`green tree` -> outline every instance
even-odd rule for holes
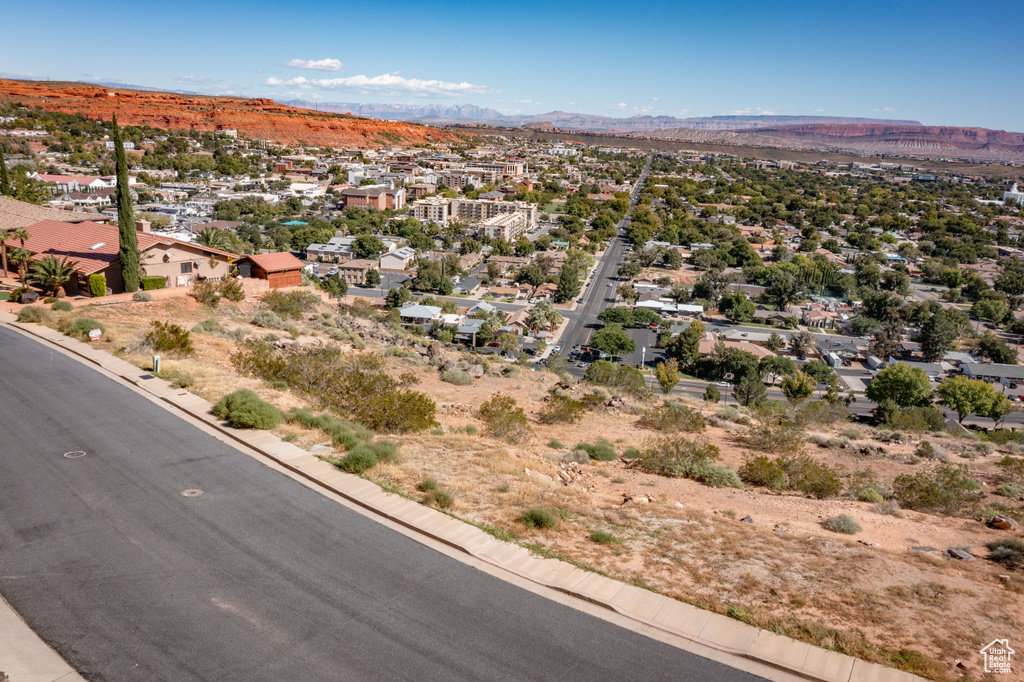
[[[623,284],[618,288],[617,293],[622,299],[631,303],[635,303],[638,299],[640,295],[632,285],[628,284]]]
[[[999,324],[1006,318],[1009,313],[1009,308],[1003,301],[995,299],[983,299],[978,301],[971,307],[971,313],[980,319]]]
[[[703,340],[705,333],[705,327],[700,320],[694,320],[685,330],[672,339],[665,345],[666,351],[670,356],[678,360],[680,366],[684,368],[692,367],[700,358],[699,344]]]
[[[783,394],[794,408],[813,394],[817,382],[809,375],[798,370],[795,374],[785,377],[781,384],[781,389]]]
[[[655,369],[655,375],[663,393],[667,395],[671,392],[681,379],[682,375],[679,369],[677,360],[670,359],[666,362],[658,362]]]
[[[551,302],[547,301],[540,301],[530,311],[527,317],[526,322],[527,326],[535,333],[546,327],[549,329],[553,329],[563,321],[562,315],[556,310]]]
[[[994,420],[994,428],[998,429],[1009,414],[1017,409],[1015,404],[1010,401],[1007,395],[996,392],[991,402],[983,412],[978,415]]]
[[[55,298],[59,298],[62,292],[62,286],[72,279],[78,266],[77,261],[71,261],[66,257],[58,258],[52,255],[48,255],[32,264],[29,277],[31,281],[41,286],[45,291],[50,290]]]
[[[196,235],[195,242],[200,245],[225,251],[231,249],[231,240],[228,234],[222,230],[208,227],[203,229]]]
[[[570,301],[580,294],[582,288],[578,278],[577,270],[567,265],[562,269],[559,279],[556,292],[556,298],[558,302],[562,303]]]
[[[962,375],[945,380],[939,384],[937,391],[939,402],[953,410],[958,415],[958,422],[962,423],[963,419],[970,414],[984,415],[988,410],[998,395],[994,388],[985,381],[977,380]]]
[[[139,287],[141,271],[138,245],[137,230],[131,198],[128,173],[128,167],[121,132],[114,114],[112,120],[112,130],[115,148],[116,181],[115,202],[117,209],[119,232],[119,256],[124,290],[129,293],[137,291]]]
[[[755,406],[759,405],[765,401],[767,396],[767,390],[765,385],[756,373],[748,373],[743,376],[733,389],[733,394],[737,402],[745,406]]]
[[[806,330],[791,335],[789,343],[790,348],[797,353],[800,358],[804,358],[817,347],[817,341],[814,334]]]
[[[632,353],[636,348],[636,342],[624,332],[621,325],[613,323],[605,326],[593,334],[590,341],[590,345],[607,353],[612,356],[616,356],[626,353]]]
[[[642,269],[638,264],[630,262],[623,262],[618,269],[618,276],[623,279],[630,280],[634,279],[641,273]]]
[[[958,335],[957,330],[943,310],[932,315],[922,324],[920,344],[923,358],[925,362],[932,363],[940,362],[947,352],[956,348]]]
[[[1009,345],[990,331],[987,331],[978,341],[978,352],[984,357],[995,363],[1002,364],[1017,364],[1018,351]]]
[[[719,310],[730,320],[737,323],[748,321],[753,319],[756,309],[754,303],[749,300],[745,292],[727,292],[722,295],[719,304]]]
[[[365,275],[365,285],[368,287],[376,287],[380,285],[381,281],[381,277],[379,271],[375,269],[369,269]]]
[[[1024,260],[1017,258],[1007,258],[1002,261],[1003,270],[994,280],[994,288],[1007,296],[1010,307],[1014,310],[1019,307],[1024,294]]]
[[[770,377],[773,386],[779,377],[792,375],[797,371],[796,366],[792,359],[782,356],[774,355],[762,358],[758,364],[758,374],[763,380]]]
[[[775,306],[781,311],[786,311],[789,306],[800,299],[800,288],[799,283],[792,273],[781,271],[773,274],[763,295],[766,301]]]
[[[387,249],[383,242],[376,236],[371,234],[360,234],[353,242],[351,247],[354,255],[360,259],[375,260],[379,258]]]
[[[777,353],[786,343],[782,336],[773,330],[770,335],[764,346],[774,353]]]
[[[892,401],[900,407],[926,406],[930,403],[932,391],[926,374],[922,369],[910,366],[904,363],[896,363],[879,371],[869,384],[866,391],[866,397],[877,404],[887,400]]]
[[[720,399],[720,389],[714,384],[709,384],[706,388],[704,395],[704,401],[713,404],[718,403]]]
[[[498,336],[497,341],[502,351],[510,351],[516,349],[519,345],[519,339],[517,335],[509,332],[505,332]]]
[[[836,372],[827,364],[818,358],[807,362],[802,366],[801,371],[810,376],[819,384],[829,385],[836,376]]]
[[[399,308],[406,304],[410,299],[411,295],[408,289],[402,286],[391,289],[387,294],[385,304],[388,309],[394,309]]]

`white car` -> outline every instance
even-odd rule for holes
[[[559,354],[562,348],[560,345],[558,345],[554,347],[553,352],[557,354],[558,352]]]
[[[729,388],[730,384],[728,382],[720,381],[721,382],[716,382],[716,386],[720,388]]]

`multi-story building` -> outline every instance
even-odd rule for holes
[[[450,188],[462,189],[469,185],[476,187],[480,187],[486,184],[493,184],[497,182],[500,176],[497,172],[483,169],[471,169],[467,168],[445,171],[437,174],[438,182]]]
[[[439,225],[446,226],[451,216],[451,206],[452,200],[444,197],[436,196],[414,201],[410,206],[410,216],[424,223],[432,221]]]
[[[466,163],[467,169],[479,169],[488,170],[497,173],[500,177],[509,178],[522,177],[526,171],[526,163],[523,161],[492,161],[471,161]]]
[[[377,262],[363,259],[356,259],[338,266],[338,276],[348,284],[351,285],[362,286],[366,280],[366,274],[371,270],[375,270],[379,267]]]
[[[388,209],[399,210],[405,206],[405,188],[392,189],[388,187],[363,187],[361,188],[349,188],[342,191],[342,207],[357,206],[382,210]]]
[[[479,233],[481,237],[487,237],[491,239],[502,239],[510,243],[515,242],[527,229],[527,220],[525,214],[521,212],[512,212],[497,215],[480,222]]]
[[[466,199],[453,199],[450,210],[450,217],[473,222],[480,222],[499,215],[509,213],[522,213],[526,220],[526,229],[531,230],[536,227],[538,210],[537,204],[524,202],[512,201],[478,199],[474,200]]]

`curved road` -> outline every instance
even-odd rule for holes
[[[336,503],[209,436],[155,404],[72,359],[5,328],[0,328],[0,390],[5,434],[0,444],[0,592],[38,634],[90,680],[125,680],[595,680],[656,679],[751,680],[756,678],[621,628],[513,586],[437,552]],[[205,493],[187,498],[181,492],[197,487]],[[64,453],[81,450],[85,456],[65,459]]]

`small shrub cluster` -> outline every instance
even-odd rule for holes
[[[745,482],[780,492],[787,489],[802,492],[818,499],[824,499],[838,495],[843,488],[840,472],[805,455],[783,455],[773,459],[762,455],[748,458],[739,470],[739,476]]]
[[[835,532],[845,534],[855,534],[861,531],[860,525],[851,517],[847,515],[839,515],[826,519],[822,524],[825,529]]]
[[[467,372],[465,370],[454,367],[443,371],[441,375],[441,380],[447,383],[459,386],[464,386],[473,384],[475,379]]]
[[[99,273],[94,274],[88,276],[88,285],[91,297],[101,297],[106,295],[106,279],[104,275]]]
[[[924,459],[936,460],[944,463],[949,461],[948,453],[944,449],[939,446],[935,445],[928,441],[922,441],[915,449],[914,456]]]
[[[144,343],[158,351],[185,354],[191,354],[194,350],[191,341],[190,332],[176,324],[154,320],[152,324],[153,328],[144,338]]]
[[[417,490],[424,493],[421,503],[441,509],[448,509],[454,504],[454,496],[449,492],[439,487],[436,481],[430,478],[426,478],[417,485]]]
[[[585,412],[586,408],[583,401],[577,400],[566,394],[558,392],[551,394],[547,402],[538,414],[538,421],[543,424],[566,423],[574,423],[580,420]]]
[[[366,443],[358,445],[349,450],[345,457],[335,463],[341,470],[358,475],[364,473],[381,462],[397,462],[398,443],[384,440],[371,443]]]
[[[219,281],[205,280],[194,283],[190,291],[189,295],[203,305],[214,309],[224,300],[235,302],[243,300],[245,296],[241,283],[237,278],[229,277]]]
[[[786,419],[776,416],[763,416],[748,432],[744,437],[744,441],[750,448],[764,452],[779,454],[790,454],[802,451],[804,444],[803,433],[796,424]]]
[[[613,445],[605,439],[601,438],[593,444],[583,443],[576,444],[576,450],[587,453],[588,459],[599,461],[611,461],[615,460],[617,456]]]
[[[716,412],[714,416],[725,421],[743,425],[750,425],[752,422],[750,415],[738,408],[732,405],[720,408]]]
[[[66,301],[59,300],[54,302],[51,307],[52,311],[63,312],[69,312],[74,309],[70,302]]]
[[[623,540],[620,538],[609,532],[600,530],[593,530],[588,538],[593,542],[600,544],[622,544]]]
[[[987,543],[986,546],[990,553],[989,558],[993,561],[1004,565],[1012,569],[1016,569],[1024,564],[1024,542],[1016,538],[1002,538]]]
[[[271,310],[261,309],[256,312],[251,320],[252,325],[269,329],[278,329],[283,330],[288,326],[280,316]]]
[[[274,405],[261,400],[252,390],[242,389],[226,395],[220,399],[213,408],[213,413],[218,417],[226,421],[236,428],[269,429],[276,427],[282,420],[282,414]]]
[[[646,472],[671,477],[689,478],[714,487],[725,487],[742,488],[743,484],[735,472],[727,467],[717,465],[713,462],[719,458],[719,449],[705,438],[701,438],[691,441],[682,436],[669,436],[652,443],[633,459],[631,465]]]
[[[189,373],[183,372],[177,369],[167,369],[159,373],[158,376],[171,384],[176,388],[189,388],[195,384],[195,377]]]
[[[308,428],[314,428],[324,432],[331,437],[333,446],[346,450],[354,448],[361,442],[367,442],[373,439],[373,432],[360,425],[326,414],[317,414],[307,408],[294,408],[285,415],[286,421],[303,425]]]
[[[41,324],[46,318],[46,314],[44,309],[34,306],[29,306],[19,310],[16,320],[20,323],[32,323]]]
[[[933,406],[903,408],[887,415],[887,425],[900,431],[923,432],[930,431],[943,433],[946,429],[946,418],[942,411]]]
[[[105,326],[96,320],[89,318],[80,318],[72,320],[63,320],[59,321],[57,326],[58,330],[68,336],[84,341],[88,339],[89,332],[93,329],[99,329],[102,335],[106,333]]]
[[[599,359],[588,367],[584,376],[584,381],[593,384],[619,390],[629,394],[641,397],[649,394],[643,374],[638,370],[632,367],[618,365]]]
[[[292,291],[286,292],[279,290],[273,290],[261,296],[261,301],[264,307],[282,318],[291,319],[300,319],[304,313],[314,310],[322,302],[319,296],[309,291]]]
[[[136,302],[150,302],[153,300],[152,295],[147,292],[143,291],[138,291],[133,294],[132,300]]]
[[[1019,498],[1024,497],[1024,485],[1016,483],[1007,483],[997,488],[994,492],[997,495],[1010,498]]]
[[[702,415],[697,411],[680,402],[674,401],[665,401],[659,406],[645,412],[639,421],[639,425],[668,433],[675,432],[703,432],[706,428],[706,424]]]
[[[163,276],[145,276],[141,278],[140,282],[142,290],[146,291],[166,288],[167,284],[167,279]]]
[[[424,394],[404,388],[400,381],[387,375],[385,358],[377,354],[342,352],[340,348],[327,344],[313,344],[285,351],[277,349],[266,339],[247,338],[241,342],[239,351],[232,355],[232,362],[242,373],[270,381],[284,381],[293,390],[308,396],[318,404],[378,432],[393,433],[424,430],[435,425],[436,404]]]
[[[976,504],[982,496],[977,490],[980,484],[969,477],[967,468],[963,466],[944,464],[928,472],[900,475],[893,481],[893,495],[902,507],[921,511],[933,511],[952,515]]]
[[[210,317],[193,326],[191,330],[194,333],[219,333],[225,330],[217,317]]]
[[[520,519],[523,524],[529,528],[535,529],[544,528],[555,528],[558,524],[558,517],[550,511],[539,508],[532,508],[523,513]]]
[[[495,395],[489,400],[481,404],[478,412],[481,419],[485,424],[485,435],[514,444],[521,442],[527,438],[531,432],[528,420],[523,409],[519,407],[515,398],[501,393]]]

